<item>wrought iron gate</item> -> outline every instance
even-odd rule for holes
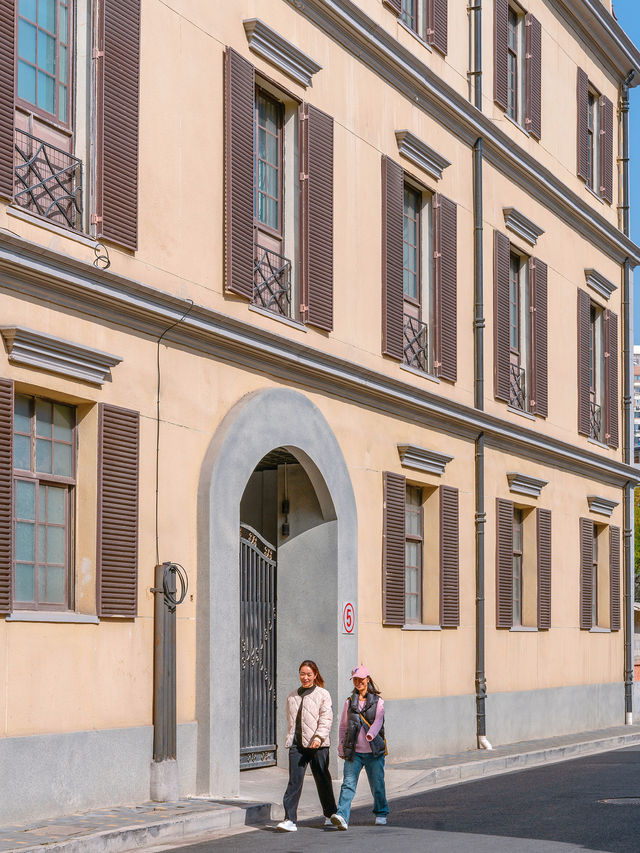
[[[242,524],[240,528],[240,662],[241,666],[240,713],[241,748],[240,753],[240,768],[245,769],[273,765],[276,761],[275,734],[276,730],[275,631],[276,609],[276,549],[249,526]]]

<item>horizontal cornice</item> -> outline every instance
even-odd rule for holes
[[[445,82],[389,33],[370,18],[350,0],[286,0],[299,12],[429,115],[470,146],[481,136],[485,159],[566,223],[619,264],[629,257],[632,267],[640,263],[640,248],[551,172],[521,147],[505,132]]]
[[[608,455],[602,455],[539,433],[348,361],[331,355],[199,305],[193,305],[187,317],[167,334],[163,339],[248,370],[359,404],[391,416],[473,440],[482,432],[488,445],[558,468],[617,486],[640,483],[639,471]],[[0,236],[0,289],[23,299],[33,298],[51,307],[57,306],[72,313],[81,313],[92,319],[156,337],[185,313],[192,303],[109,271],[99,270],[90,265],[4,232]]]

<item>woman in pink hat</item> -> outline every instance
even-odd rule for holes
[[[384,703],[367,667],[360,665],[351,672],[354,688],[352,695],[346,700],[340,720],[338,754],[345,761],[342,785],[337,810],[331,817],[332,824],[338,829],[348,830],[351,805],[355,793],[360,772],[364,766],[374,800],[373,809],[376,825],[386,825],[389,811],[386,797],[384,773],[386,746],[384,735]]]

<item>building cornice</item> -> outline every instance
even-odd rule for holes
[[[589,509],[592,513],[598,513],[606,516],[611,517],[613,511],[619,504],[619,502],[607,499],[603,497],[592,495],[588,495],[587,498]]]
[[[408,130],[397,130],[395,134],[399,153],[415,165],[423,169],[433,178],[439,180],[442,176],[442,171],[452,164],[426,143]]]
[[[617,289],[617,285],[610,281],[595,269],[585,269],[585,278],[586,284],[603,297],[608,300],[612,294]]]
[[[503,212],[506,227],[531,245],[535,246],[539,237],[544,233],[544,229],[534,223],[522,213],[513,207],[504,207]]]
[[[473,440],[482,432],[488,446],[616,486],[640,483],[640,471],[623,463],[608,452],[599,453],[553,438],[379,372],[326,353],[200,305],[194,305],[185,319],[169,332],[164,339],[253,372],[288,382],[297,382],[304,388],[347,400],[391,416]],[[0,289],[23,299],[30,298],[71,311],[85,313],[90,320],[120,325],[155,338],[172,323],[180,319],[192,303],[107,270],[98,270],[91,265],[4,232],[0,232]]]
[[[397,446],[398,452],[402,466],[426,473],[436,474],[440,476],[444,473],[446,465],[453,460],[453,456],[430,450],[416,445],[398,444]]]
[[[619,264],[628,258],[632,267],[640,264],[640,248],[601,214],[520,146],[504,131],[397,41],[392,35],[370,18],[350,0],[286,0],[299,12],[422,110],[471,147],[481,136],[485,159],[577,232]]]
[[[542,489],[549,481],[540,479],[531,476],[516,472],[507,472],[507,477],[509,488],[511,492],[525,495],[533,497],[539,497]]]
[[[308,56],[258,18],[251,18],[243,21],[249,48],[300,84],[305,87],[311,86],[313,75],[322,69],[321,65]]]

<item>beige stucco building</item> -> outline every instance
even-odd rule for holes
[[[630,270],[640,261],[640,249],[628,239],[627,88],[639,81],[640,55],[601,0],[485,0],[481,2],[385,0],[247,0],[223,4],[202,0],[52,0],[51,5],[0,0],[0,288],[4,347],[0,357],[0,754],[3,767],[0,823],[149,798],[153,752],[154,566],[167,561],[184,566],[190,586],[177,611],[177,757],[181,792],[233,796],[239,791],[240,768],[283,761],[283,697],[293,688],[301,658],[316,659],[337,705],[347,694],[351,667],[365,661],[384,691],[391,757],[417,757],[623,724],[632,720],[632,463]]]

